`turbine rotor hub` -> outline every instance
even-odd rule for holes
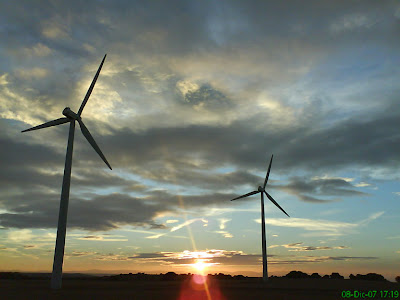
[[[80,116],[75,113],[68,107],[67,107],[63,110],[62,114],[68,118],[70,119],[77,120],[81,119]]]
[[[260,185],[258,188],[259,193],[260,192],[264,192],[264,190]]]

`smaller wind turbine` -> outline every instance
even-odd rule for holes
[[[86,94],[77,114],[68,107],[65,108],[62,113],[66,117],[50,121],[23,131],[23,132],[41,129],[66,123],[70,123],[64,172],[61,195],[59,214],[55,249],[51,284],[51,289],[60,289],[62,284],[62,271],[65,243],[67,220],[70,186],[72,162],[73,146],[75,127],[75,120],[79,123],[81,131],[84,136],[108,167],[112,169],[110,165],[95,141],[87,128],[84,124],[81,117],[82,112],[91,94],[100,72],[106,57],[105,55]]]
[[[270,194],[265,191],[265,188],[268,180],[272,162],[273,156],[272,154],[271,158],[266,176],[263,186],[263,187],[259,186],[257,191],[254,191],[231,200],[232,201],[250,196],[259,193],[261,193],[261,208],[262,240],[262,244],[263,266],[263,280],[264,282],[268,281],[267,261],[266,244],[265,218],[264,205],[264,193],[272,203],[273,203],[284,213],[289,217],[290,217],[279,205],[272,197]]]

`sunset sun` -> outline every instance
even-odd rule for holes
[[[203,260],[197,260],[196,262],[192,264],[193,268],[194,268],[198,271],[202,273],[205,269],[207,265]]]

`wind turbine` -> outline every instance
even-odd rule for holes
[[[267,261],[266,244],[265,220],[264,205],[264,193],[272,203],[273,203],[284,213],[289,217],[290,217],[280,206],[265,189],[269,176],[272,162],[273,158],[272,154],[271,158],[266,176],[263,186],[259,186],[257,191],[253,191],[247,194],[238,197],[231,200],[232,201],[250,196],[259,193],[261,193],[261,213],[262,235],[262,245],[263,267],[263,280],[264,282],[268,281]]]
[[[84,124],[81,117],[82,112],[91,94],[100,72],[106,57],[105,55],[86,94],[77,114],[68,107],[65,108],[62,113],[66,117],[50,121],[23,131],[23,132],[41,129],[66,123],[70,123],[68,140],[64,172],[61,195],[56,241],[51,284],[51,289],[60,289],[62,284],[62,269],[64,253],[66,232],[67,218],[69,197],[71,173],[73,148],[73,144],[75,127],[75,120],[79,123],[82,133],[97,153],[110,169],[112,169],[110,165],[87,128]]]

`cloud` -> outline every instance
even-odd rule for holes
[[[97,252],[83,251],[72,251],[70,254],[69,252],[65,253],[66,258],[67,257],[76,257],[89,256],[97,254],[95,253]]]
[[[259,264],[261,259],[261,255],[246,254],[241,251],[231,251],[219,249],[212,249],[210,250],[206,250],[190,251],[186,250],[181,252],[168,252],[146,253],[140,253],[128,258],[138,261],[145,260],[149,262],[167,263],[176,266],[190,266],[195,263],[199,259],[208,264],[208,266],[224,264],[222,265],[248,265]]]
[[[232,266],[236,265],[249,266],[260,265],[262,258],[261,254],[247,254],[242,251],[215,249],[210,250],[200,250],[192,252],[187,250],[180,252],[165,252],[143,253],[137,253],[133,256],[127,257],[117,257],[121,260],[128,259],[136,262],[157,263],[162,263],[176,266],[190,266],[195,263],[199,259],[211,266],[215,265]],[[341,261],[364,260],[375,260],[379,258],[377,257],[345,256],[296,256],[268,255],[269,259],[268,264],[293,264],[320,263],[330,261]],[[109,254],[113,257],[115,255]]]
[[[157,239],[161,237],[166,235],[166,233],[158,233],[160,234],[156,234],[145,237],[148,239]]]
[[[300,242],[297,242],[299,243],[294,243],[286,245],[284,245],[288,248],[290,248],[298,246],[304,243]]]
[[[37,79],[44,78],[48,76],[49,74],[48,70],[47,70],[43,68],[34,68],[32,69],[22,69],[16,70],[16,72],[17,76],[23,79],[33,79],[31,78]]]
[[[367,29],[374,25],[377,21],[371,18],[371,17],[364,14],[357,13],[355,14],[345,15],[331,25],[331,31],[334,33],[339,33],[344,31],[355,30],[353,29],[363,28]]]
[[[332,261],[340,261],[367,260],[367,261],[380,259],[378,258],[380,257],[368,257],[348,256],[296,256],[294,259],[290,258],[286,259],[284,258],[274,258],[269,260],[268,263],[271,264],[280,264],[287,265],[285,264],[291,265],[298,264],[321,263]]]
[[[52,50],[47,46],[41,43],[37,43],[31,47],[24,48],[24,53],[29,56],[46,56],[52,53]]]
[[[94,241],[111,242],[115,242],[128,241],[128,239],[112,238],[101,236],[89,235],[91,236],[85,236],[77,238],[79,240]]]
[[[312,204],[330,202],[349,197],[367,197],[360,189],[367,185],[355,178],[352,182],[342,175],[355,170],[366,183],[378,178],[397,180],[399,163],[398,120],[398,55],[400,48],[398,36],[398,5],[368,1],[362,6],[352,2],[333,2],[327,10],[325,1],[294,1],[288,11],[286,3],[265,1],[253,2],[210,1],[199,4],[194,1],[148,2],[138,3],[134,1],[120,5],[100,0],[96,5],[89,2],[75,3],[65,2],[16,5],[0,5],[0,30],[2,34],[0,88],[0,155],[2,162],[0,173],[0,225],[9,229],[56,228],[68,127],[50,128],[27,135],[15,132],[60,116],[64,106],[78,109],[106,48],[109,55],[83,115],[86,124],[113,167],[114,172],[105,172],[103,164],[77,130],[74,155],[68,228],[89,230],[87,241],[97,241],[95,231],[118,229],[126,225],[147,228],[146,238],[172,237],[168,224],[176,231],[188,225],[158,222],[160,214],[178,216],[182,213],[178,198],[182,198],[186,210],[196,218],[235,212],[243,203],[228,203],[242,189],[262,183],[270,153],[276,154],[272,176],[281,176],[279,181],[271,186]],[[271,219],[273,225],[304,229],[313,234],[336,235],[354,232],[374,218],[360,222],[296,219]],[[230,261],[258,261],[259,256],[235,254]],[[313,179],[309,177],[327,173],[339,175]],[[122,256],[108,255],[102,259],[117,260]],[[220,234],[230,234],[221,222]],[[32,243],[26,231],[23,244]]]
[[[171,224],[179,222],[179,220],[173,219],[168,219],[170,220],[166,220],[167,225],[168,224]]]
[[[325,250],[344,249],[345,249],[349,248],[345,246],[337,246],[333,247],[327,246],[302,246],[303,242],[298,242],[300,243],[296,243],[283,245],[282,246],[291,250],[288,251],[308,251]]]
[[[226,226],[224,225],[228,222],[232,220],[231,219],[221,218],[219,219],[218,219],[220,223],[219,222],[219,227],[221,230],[225,229]]]
[[[130,260],[130,258],[120,254],[116,254],[110,253],[108,254],[100,254],[95,256],[94,258],[95,260],[108,261],[126,261]]]
[[[228,238],[232,238],[233,236],[232,234],[226,231],[221,231],[222,230],[218,231],[215,231],[215,233],[223,234],[222,235],[223,237]]]
[[[313,195],[324,196],[368,196],[369,194],[355,190],[356,185],[350,183],[355,179],[351,178],[330,177],[326,176],[315,176],[310,180],[299,177],[295,177],[291,178],[289,183],[285,185],[272,185],[271,188],[276,188],[297,196],[303,201],[317,203],[324,203],[340,200],[337,198],[329,199],[320,199],[310,196],[309,194]]]
[[[330,176],[326,174],[322,176],[314,176],[310,179],[313,181],[330,180],[334,180],[341,181],[350,182],[354,181],[354,178],[344,177],[342,177]]]
[[[367,218],[366,219],[361,221],[361,222],[358,223],[361,225],[366,225],[372,221],[379,218],[380,217],[386,212],[382,211],[381,212],[377,212],[373,214],[372,214]]]
[[[167,206],[160,204],[152,205],[142,201],[142,200],[125,195],[116,193],[109,195],[96,196],[90,200],[82,200],[71,196],[69,210],[69,228],[78,228],[92,231],[107,230],[114,229],[126,224],[154,228],[164,228],[166,227],[153,221],[157,214],[164,211],[168,211]],[[16,213],[5,213],[1,214],[1,224],[6,227],[27,228],[54,228],[57,223],[57,218],[59,206],[59,196],[39,193],[24,203],[22,202],[11,205],[13,197],[9,198],[10,202],[7,204],[10,210]],[[21,196],[13,196],[18,198]]]
[[[360,182],[360,183],[353,185],[356,187],[364,187],[371,186],[371,184],[364,182]]]
[[[378,218],[384,214],[384,212],[377,212],[372,214],[367,218],[358,222],[354,223],[324,220],[318,220],[299,218],[269,218],[264,221],[269,225],[285,227],[300,228],[309,231],[314,231],[320,235],[327,235],[338,236],[346,234],[353,233],[359,228],[366,225],[372,221]],[[261,223],[261,219],[255,219],[256,223]]]
[[[280,149],[278,171],[300,168],[307,170],[316,169],[323,170],[329,168],[338,169],[355,165],[369,167],[375,165],[390,168],[388,161],[382,161],[383,156],[377,157],[373,149],[388,152],[389,160],[395,159],[390,138],[394,133],[392,129],[394,118],[387,116],[371,121],[365,120],[361,123],[352,120],[343,122],[325,130],[315,131],[305,128],[285,128],[279,131],[279,135],[274,132],[251,131],[254,124],[260,121],[262,116],[256,114],[250,119],[234,122],[229,127],[211,126],[196,126],[149,129],[139,134],[126,129],[114,133],[106,138],[105,144],[114,145],[119,145],[118,149],[113,149],[113,159],[118,167],[118,161],[122,159],[131,166],[130,172],[138,174],[146,178],[172,184],[173,179],[182,184],[198,186],[202,188],[223,188],[240,184],[253,184],[260,181],[259,177],[250,174],[235,172],[224,174],[206,174],[198,171],[210,169],[226,164],[236,165],[239,169],[261,168],[257,157],[263,157],[266,150],[256,141],[269,140]],[[318,196],[326,195],[336,197],[332,199],[321,199],[312,195],[300,194],[303,200],[313,201],[324,200],[334,200],[342,196],[366,196],[367,194],[357,190],[355,186],[349,182],[339,179],[329,179],[311,180],[299,178],[293,178],[290,185],[280,187],[298,195],[301,187],[299,183],[305,184],[308,192],[315,192]],[[379,143],[375,143],[361,151],[361,145],[354,141],[354,135],[359,135],[360,140],[374,140],[361,138],[362,132],[369,131],[370,135],[375,136],[374,128],[381,128],[388,136]],[[327,156],[323,153],[338,153],[336,147],[344,147],[348,144],[352,144],[352,148],[342,157],[333,155]],[[174,176],[171,176],[171,171],[163,168],[162,160],[167,160],[173,168]],[[128,157],[123,149],[134,149]],[[296,142],[293,146],[290,141],[296,138]],[[153,161],[155,156],[161,161]],[[355,131],[350,135],[349,128]],[[166,152],[165,142],[169,146]],[[197,159],[192,159],[195,152]],[[377,139],[381,138],[376,131]],[[386,150],[380,149],[383,144]],[[207,141],[206,145],[201,141]]]
[[[188,80],[181,80],[176,83],[176,86],[181,93],[184,98],[188,92],[192,92],[197,90],[199,89],[199,85]]]
[[[32,231],[28,229],[23,229],[21,230],[17,230],[9,232],[7,235],[8,240],[12,241],[13,242],[19,243],[33,240],[34,236],[32,233]]]
[[[209,107],[214,109],[223,108],[228,106],[230,102],[226,96],[221,92],[215,89],[209,84],[205,84],[201,86],[197,89],[194,89],[193,86],[189,86],[186,84],[183,88],[181,83],[181,89],[186,88],[187,90],[184,96],[184,101],[194,106],[195,109],[200,109],[205,107]]]
[[[169,253],[152,252],[154,253],[139,253],[134,255],[134,256],[128,258],[135,259],[150,259],[157,258],[168,257],[167,254]]]
[[[61,16],[56,16],[53,18],[47,20],[43,20],[41,23],[43,36],[50,39],[58,39],[67,38],[69,37],[70,25],[69,23],[70,19],[69,14],[68,12],[65,19],[60,17]]]
[[[8,74],[6,73],[4,73],[4,74],[0,76],[0,85],[4,85],[4,86],[8,84],[7,78]]]
[[[197,221],[198,221],[202,220],[197,218],[195,219],[191,219],[184,222],[171,228],[170,231],[171,232],[172,232],[176,231],[193,223]]]

